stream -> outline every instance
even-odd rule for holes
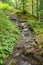
[[[6,63],[4,64],[7,65],[43,65],[41,64],[40,64],[39,59],[38,61],[35,57],[34,59],[33,52],[35,48],[33,48],[37,45],[36,44],[33,38],[33,35],[30,29],[29,28],[29,27],[25,20],[19,19],[21,18],[16,18],[15,16],[11,15],[10,18],[13,22],[14,24],[15,22],[15,25],[19,27],[21,33],[21,37],[15,46],[13,50],[13,52],[11,56],[10,55]]]

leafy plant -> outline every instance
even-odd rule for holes
[[[2,65],[5,61],[7,57],[11,54],[12,54],[14,45],[15,45],[15,42],[19,39],[20,35],[20,31],[19,30],[7,17],[1,10],[0,12],[0,65]]]
[[[39,34],[43,33],[43,22],[38,21],[34,20],[29,20],[28,23],[29,27],[30,25],[33,30],[35,34]]]
[[[0,9],[5,10],[10,8],[10,5],[3,3],[5,4],[1,4]]]

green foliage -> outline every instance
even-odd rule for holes
[[[5,4],[1,4],[0,9],[5,10],[10,9],[12,7],[10,5],[3,3]]]
[[[2,10],[5,14],[9,16],[10,14],[14,14],[20,12],[20,10],[16,9],[15,9],[11,6],[9,4],[3,3],[5,4],[1,3],[0,6],[0,10]]]
[[[23,9],[23,14],[25,14],[27,10],[26,7],[27,9],[27,4],[28,0],[22,0],[22,3],[23,7],[22,5]]]
[[[39,34],[43,33],[43,22],[32,20],[30,20],[28,21],[29,27],[30,25],[33,30],[35,34]]]
[[[20,11],[24,14],[28,12],[27,11],[28,3],[27,5],[28,0],[15,0],[11,3],[14,3],[16,9],[22,10]]]
[[[9,4],[3,3],[5,4],[1,3],[0,6],[0,10],[2,10],[6,15],[10,15],[9,14],[14,12],[13,6],[12,8]]]
[[[12,0],[0,0],[4,3],[8,3],[6,4],[12,5]]]
[[[43,0],[40,0],[40,10],[43,10]]]
[[[43,23],[43,10],[40,10],[40,21],[42,21]]]
[[[15,45],[15,42],[19,39],[20,33],[20,32],[16,26],[10,21],[2,11],[0,11],[0,65],[2,65],[5,61],[7,57],[11,54],[12,54],[14,45]]]

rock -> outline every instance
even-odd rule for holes
[[[24,39],[26,43],[30,41],[31,41],[32,38],[29,36],[27,37],[23,35],[24,36],[23,39]]]
[[[26,36],[29,36],[29,31],[27,31],[23,34]]]
[[[14,57],[16,57],[20,55],[20,52],[16,52],[18,53],[15,53]]]
[[[27,20],[19,19],[20,22],[27,22]]]
[[[28,28],[26,24],[22,27],[27,28]]]
[[[23,65],[24,63],[25,62],[21,60],[19,65]]]
[[[15,60],[12,58],[8,59],[8,61],[3,65],[15,65]]]
[[[29,30],[28,28],[24,28],[23,31],[25,32]]]
[[[23,46],[27,49],[28,49],[32,47],[31,45],[26,46],[26,45]]]
[[[33,46],[29,45],[27,46],[25,45],[22,49],[22,51],[25,55],[33,51],[34,51],[34,50]]]
[[[24,32],[25,31],[21,31],[21,34],[27,37],[30,36],[30,35],[28,31]]]
[[[25,24],[26,23],[21,23],[21,26],[24,26]]]
[[[21,40],[17,42],[16,47],[20,48],[24,46],[25,42],[26,41],[22,39],[24,38],[20,39]]]
[[[26,23],[21,23],[21,25],[23,28],[27,28],[27,27]]]
[[[15,21],[15,25],[18,26],[19,26],[18,21],[19,20]]]
[[[30,64],[27,62],[26,62],[22,65],[32,65]]]
[[[21,35],[24,37],[24,34]]]
[[[9,18],[12,20],[16,20],[16,16],[13,14],[11,14]]]
[[[26,49],[26,54],[30,53],[30,52],[34,51],[34,48],[30,48],[32,47]]]
[[[31,38],[29,35],[26,39],[26,42],[28,42],[32,39]]]
[[[26,61],[20,61],[20,64],[18,65],[32,65]]]

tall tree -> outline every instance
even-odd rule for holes
[[[40,21],[43,21],[43,0],[40,0]]]
[[[16,8],[17,10],[18,6],[17,0],[15,0],[16,2]]]
[[[38,16],[38,0],[37,1],[37,21],[39,17]]]
[[[33,8],[34,4],[33,6],[33,0],[32,1],[32,15],[33,13]]]
[[[0,0],[4,3],[8,3],[6,4],[12,5],[12,0]]]
[[[23,14],[27,13],[26,12],[26,9],[28,0],[23,0],[21,1],[23,6],[22,5],[23,9]]]

